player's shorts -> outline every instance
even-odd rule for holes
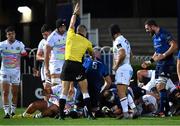
[[[63,67],[64,60],[61,60],[57,61],[51,61],[49,62],[49,66],[50,74],[60,74],[62,70],[62,65]]]
[[[174,66],[164,65],[160,66],[158,65],[157,64],[155,73],[156,77],[155,76],[156,80],[159,76],[169,78],[171,74],[171,72],[172,74],[174,70]]]
[[[117,70],[115,76],[115,84],[120,84],[129,85],[130,84],[130,80],[133,74],[133,70],[130,64],[124,64],[120,66]]]
[[[154,96],[148,95],[144,95],[142,98],[142,99],[145,104],[146,105],[153,104],[156,111],[158,107],[156,98]]]
[[[63,66],[61,76],[60,75],[61,80],[66,81],[81,81],[85,79],[86,79],[85,70],[81,62],[72,61],[68,60],[65,60],[65,62]]]
[[[0,72],[0,81],[2,82],[6,82],[10,84],[19,85],[20,85],[20,70],[3,70],[1,71]]]
[[[147,72],[147,77],[150,78],[155,74],[155,70],[147,70],[148,74]]]
[[[158,65],[156,67],[155,76],[156,80],[156,84],[157,84],[161,83],[166,84],[168,79],[170,78],[171,73],[173,73],[174,67],[175,66],[165,65],[160,65],[162,66]]]

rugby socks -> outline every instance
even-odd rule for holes
[[[90,97],[88,93],[83,93],[83,97],[84,103],[87,108],[88,112],[88,115],[92,117],[93,116],[92,113],[91,108],[92,110],[91,106]]]
[[[159,112],[163,112],[164,114],[165,106],[167,110],[168,106],[167,104],[168,104],[167,92],[166,89],[162,89],[160,92],[160,106],[159,110],[160,108]]]
[[[64,117],[64,110],[66,102],[67,96],[63,94],[60,96],[59,105],[59,113],[61,117]]]
[[[129,93],[128,96],[128,104],[132,110],[136,107],[136,106],[131,95]]]
[[[61,117],[62,117],[66,116],[64,114],[64,110],[66,102],[66,99],[60,99],[59,102],[59,113]]]
[[[9,114],[9,105],[3,105],[3,110],[4,108],[5,115]]]
[[[120,100],[123,111],[123,113],[127,113],[128,111],[128,102],[127,97],[123,97],[125,98],[121,98]]]
[[[11,114],[14,113],[15,115],[16,106],[17,105],[13,104],[11,106]]]

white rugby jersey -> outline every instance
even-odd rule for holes
[[[66,59],[64,58],[65,56],[65,49],[66,35],[67,35],[66,32],[62,35],[58,34],[56,30],[54,31],[50,34],[50,35],[47,40],[47,46],[48,44],[51,48],[52,47],[51,55],[50,60],[51,61],[55,61],[62,60]]]
[[[50,102],[57,105],[59,104],[59,99],[62,91],[62,87],[59,83],[58,85],[56,85],[52,87],[51,86],[52,91],[52,95],[50,96],[49,101]],[[74,94],[72,99],[67,99],[67,103],[74,103],[77,90],[76,89],[75,87],[74,90]]]
[[[38,50],[43,52],[44,53],[46,41],[47,40],[43,39],[39,42],[38,49]]]
[[[117,62],[119,55],[119,53],[118,53],[120,49],[121,48],[125,49],[126,56],[123,62],[121,63],[124,64],[130,64],[130,58],[131,48],[129,43],[128,40],[121,35],[117,37],[113,43],[113,48],[114,60]]]
[[[142,98],[142,99],[145,104],[146,105],[153,104],[157,110],[158,105],[157,107],[157,101],[155,97],[151,95],[144,95]]]
[[[20,60],[21,54],[26,53],[25,47],[23,43],[21,41],[15,40],[15,42],[11,44],[6,40],[2,42],[0,42],[0,51],[2,59],[1,64],[1,70],[13,69],[20,70]]]

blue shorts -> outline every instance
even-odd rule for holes
[[[162,66],[158,65],[157,64],[155,71],[155,77],[156,79],[160,77],[160,76],[163,77],[170,78],[171,73],[173,73],[175,69],[175,67],[170,65],[160,65]]]

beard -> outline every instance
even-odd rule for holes
[[[156,31],[150,31],[148,32],[151,37],[154,36],[155,32]]]

